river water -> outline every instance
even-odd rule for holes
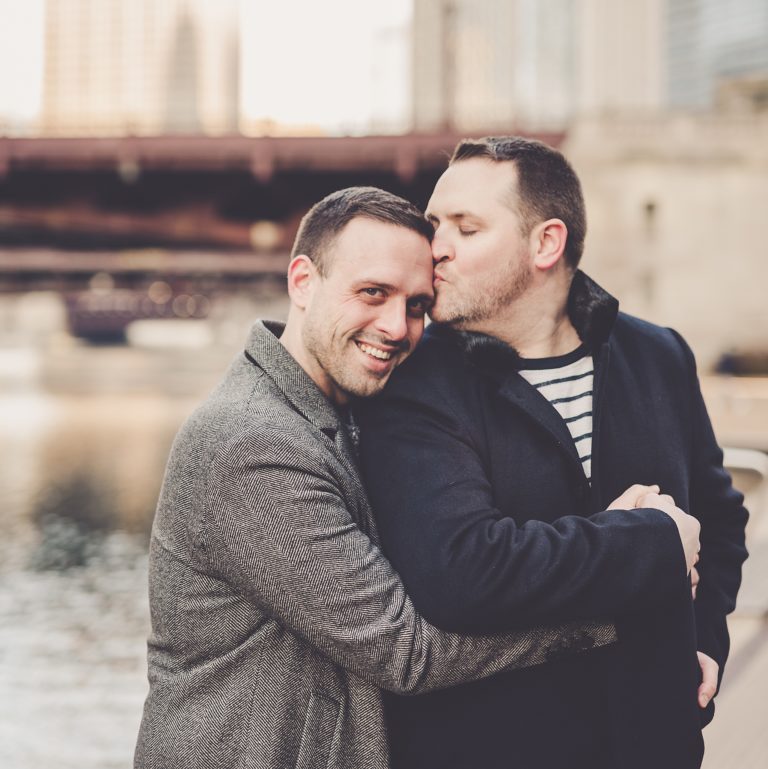
[[[146,327],[134,336],[142,342],[133,346],[93,347],[73,340],[64,330],[60,301],[53,295],[0,300],[0,628],[0,766],[4,769],[114,769],[130,767],[146,690],[146,639],[149,627],[146,585],[148,536],[167,453],[178,426],[220,376],[246,336],[250,320],[259,316],[284,317],[285,299],[273,290],[260,297],[235,297],[223,302],[209,322]]]

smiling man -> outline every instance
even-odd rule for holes
[[[479,638],[438,631],[416,613],[397,575],[378,548],[375,524],[358,474],[352,437],[348,432],[348,401],[377,393],[422,336],[425,311],[433,299],[430,226],[410,203],[376,188],[351,188],[332,194],[313,207],[301,223],[288,273],[290,308],[287,324],[256,323],[243,354],[236,358],[219,387],[182,427],[172,449],[153,527],[150,554],[151,635],[148,652],[150,685],[134,765],[148,769],[315,769],[387,769],[389,763],[380,688],[411,694],[484,677],[505,669],[548,663],[583,647],[604,645],[616,639],[612,626],[592,621]],[[626,496],[635,498],[645,490],[634,488]]]
[[[433,299],[431,264],[425,259],[429,248],[422,231],[359,215],[345,224],[343,234],[336,239],[332,255],[313,259],[306,254],[324,254],[329,248],[309,225],[298,234],[288,275],[292,302],[291,315],[281,341],[329,399],[338,405],[346,404],[350,396],[367,397],[382,389],[394,368],[411,352],[423,331],[425,314]],[[322,283],[322,291],[317,290],[317,283]]]
[[[703,758],[702,726],[713,717],[713,697],[728,654],[727,613],[733,609],[743,561],[746,512],[725,471],[699,389],[693,355],[679,334],[618,312],[618,302],[578,269],[587,231],[579,179],[561,152],[518,136],[460,142],[425,211],[432,225],[436,296],[431,325],[415,354],[396,372],[382,396],[361,406],[362,464],[385,550],[422,615],[444,629],[472,633],[500,632],[536,623],[602,617],[615,622],[617,643],[572,658],[413,698],[386,697],[394,769],[696,769]],[[659,512],[673,500],[701,523],[700,579],[693,603],[688,579],[692,561],[683,557],[678,530]],[[639,502],[646,508],[606,514],[606,503],[631,482],[656,483],[670,496],[649,495]]]

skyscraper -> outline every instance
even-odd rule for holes
[[[671,107],[710,108],[714,103],[718,84],[724,81],[752,76],[768,77],[768,2],[764,0],[667,0],[667,67],[666,98]]]
[[[574,0],[571,4],[575,10],[573,34],[577,52],[577,95],[573,102],[575,115],[608,115],[620,113],[639,113],[656,111],[663,106],[664,51],[664,0]]]
[[[414,0],[414,128],[430,131],[441,126],[470,130],[562,130],[576,114],[624,110],[645,110],[659,107],[662,95],[662,0],[520,0]]]
[[[238,127],[239,79],[238,0],[162,0],[47,0],[44,84],[41,131],[48,134],[97,134],[220,133],[235,132]]]
[[[413,119],[415,129],[428,131],[449,128],[501,127],[515,122],[517,105],[514,96],[515,64],[517,57],[511,41],[515,26],[516,3],[490,0],[414,0],[413,78]]]

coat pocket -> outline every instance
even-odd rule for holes
[[[312,692],[309,701],[297,759],[294,769],[327,769],[330,751],[339,715],[339,704],[334,700],[324,695]]]

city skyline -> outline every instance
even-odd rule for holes
[[[732,0],[727,9],[713,0],[577,0],[395,0],[384,5],[372,0],[285,0],[277,5],[263,0],[135,0],[0,0],[0,14],[11,21],[0,27],[0,135],[154,135],[168,133],[271,135],[354,135],[452,129],[463,131],[567,131],[577,120],[602,115],[644,115],[679,110],[707,111],[737,106],[758,111],[768,97],[768,3],[764,0]],[[228,4],[238,16],[226,21]]]
[[[239,0],[218,0],[217,6],[206,0],[100,0],[95,7],[92,0],[47,0],[45,19],[45,60],[42,107],[38,128],[42,135],[148,135],[188,133],[217,135],[237,133],[240,120],[239,75]]]
[[[321,5],[308,0],[285,0],[277,5],[260,0],[240,0],[240,80],[239,101],[242,130],[261,132],[266,124],[310,126],[332,133],[364,133],[375,119],[383,124],[402,123],[403,115],[391,114],[408,110],[406,68],[400,67],[390,75],[390,82],[383,83],[376,56],[382,52],[392,58],[392,30],[402,29],[409,23],[411,0],[393,0],[384,6],[372,0],[328,0]],[[0,17],[14,20],[0,27],[0,133],[34,132],[42,115],[45,60],[45,0],[28,0],[23,4],[0,0]],[[353,37],[349,33],[350,28],[358,31]]]

